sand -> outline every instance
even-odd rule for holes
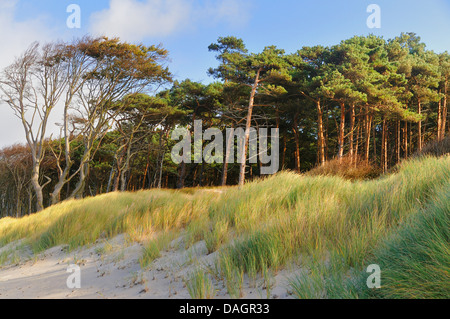
[[[213,268],[218,253],[208,254],[205,243],[199,242],[189,249],[184,248],[182,236],[173,241],[167,251],[161,252],[161,257],[156,260],[145,270],[141,269],[139,261],[143,248],[142,244],[127,242],[126,237],[122,235],[110,240],[100,240],[94,245],[69,252],[66,246],[55,247],[35,256],[31,251],[24,248],[21,242],[12,243],[0,249],[0,253],[22,246],[14,258],[7,264],[0,268],[0,299],[141,299],[191,299],[185,283],[192,272],[200,267],[204,269]],[[281,270],[271,278],[271,288],[268,292],[262,279],[254,283],[245,277],[241,296],[245,299],[264,299],[268,297],[285,299],[292,298],[291,294],[288,290],[288,279],[296,273],[299,269]],[[80,270],[81,287],[70,289],[67,285],[67,279],[73,274],[67,272],[70,265],[78,265]],[[230,299],[223,281],[213,280],[216,293],[214,299]]]

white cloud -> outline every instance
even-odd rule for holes
[[[42,17],[29,20],[21,21],[20,22],[15,20],[17,0],[0,0],[0,43],[2,43],[2,48],[0,51],[0,66],[3,67],[13,62],[13,58],[22,53],[33,41],[43,41],[51,39],[51,32],[45,25]]]
[[[90,20],[92,32],[97,35],[117,36],[124,40],[131,41],[141,41],[147,37],[166,36],[172,35],[187,29],[190,29],[207,24],[208,25],[224,22],[232,26],[241,25],[248,20],[248,5],[244,1],[232,0],[206,1],[201,5],[193,0],[110,0],[109,8],[92,14]]]
[[[214,23],[226,22],[230,27],[239,27],[243,26],[248,22],[250,18],[251,6],[251,1],[245,0],[210,0],[205,10],[198,10],[204,18],[212,19]]]
[[[15,57],[23,53],[33,41],[45,41],[51,39],[52,33],[46,26],[42,18],[38,18],[19,22],[15,20],[17,0],[0,0],[0,41],[1,45],[0,54],[0,70],[11,64]],[[18,142],[24,142],[24,138],[23,129],[19,120],[13,115],[12,111],[7,105],[0,103],[0,147]]]
[[[165,36],[173,33],[181,26],[186,24],[191,13],[191,7],[190,3],[182,0],[148,0],[143,2],[135,0],[111,0],[109,8],[92,14],[90,19],[91,23],[91,28],[94,34],[103,34],[113,36],[117,36],[125,40],[132,41],[136,41],[141,40],[146,37],[159,36]]]

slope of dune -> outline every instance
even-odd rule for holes
[[[431,157],[405,162],[396,173],[370,181],[350,181],[337,177],[310,177],[287,172],[248,184],[243,188],[168,190],[156,190],[133,193],[112,193],[82,200],[65,202],[47,209],[40,213],[19,219],[5,218],[0,220],[0,298],[386,298],[446,298],[450,297],[449,274],[450,156],[438,158]],[[382,288],[375,290],[367,288],[367,266],[377,264],[382,268]],[[81,289],[68,289],[67,280],[71,274],[66,271],[71,264],[80,266]]]

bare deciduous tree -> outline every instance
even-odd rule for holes
[[[31,180],[36,196],[36,211],[44,209],[43,198],[43,188],[52,181],[48,178],[42,185],[39,180],[41,163],[45,154],[45,140],[49,118],[65,89],[66,80],[62,75],[63,71],[61,60],[62,45],[57,43],[41,46],[35,42],[12,64],[3,71],[0,78],[0,88],[2,95],[2,100],[8,104],[20,120],[23,126],[27,143],[30,148],[33,163],[32,167]]]

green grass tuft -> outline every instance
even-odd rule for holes
[[[198,269],[192,273],[186,283],[187,288],[190,295],[192,299],[213,299],[215,294],[214,286],[213,285],[211,279],[208,274],[201,270]]]

